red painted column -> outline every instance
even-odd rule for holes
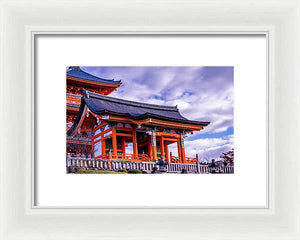
[[[164,144],[163,140],[164,142],[163,137],[162,135],[160,138],[160,145],[161,157],[162,155],[165,160],[165,154],[164,156],[165,153],[164,148]]]
[[[117,141],[116,130],[115,126],[113,126],[112,131],[112,145],[113,149],[112,150],[115,155],[117,152]]]
[[[182,154],[180,140],[180,138],[178,138],[177,141],[178,155],[178,157],[182,163],[182,155],[181,157]]]
[[[184,139],[182,136],[180,139],[181,146],[182,156],[182,162],[185,163],[186,163],[185,154],[185,152]]]
[[[92,138],[92,152],[91,150],[92,154],[93,159],[95,157],[94,152],[94,135]]]
[[[155,161],[157,158],[157,154],[156,143],[156,139],[155,132],[152,132],[151,139],[152,156],[152,160]]]
[[[169,153],[168,146],[169,145],[165,144],[165,149],[166,161],[169,162],[170,162],[169,157]]]
[[[182,162],[185,163],[186,163],[185,154],[185,149],[184,148],[180,149],[182,150]]]
[[[102,155],[105,155],[106,153],[106,147],[105,140],[102,136],[101,140],[102,142],[101,141],[102,147]]]
[[[152,151],[151,138],[152,137],[149,137],[148,142],[148,150],[150,159],[152,160],[153,152]]]
[[[138,154],[137,143],[136,132],[136,128],[134,128],[132,134],[133,148],[133,153],[134,155]]]
[[[122,151],[125,155],[125,137],[122,137]]]

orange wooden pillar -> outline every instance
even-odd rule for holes
[[[148,151],[150,159],[152,160],[153,156],[153,154],[151,142],[151,137],[149,137],[148,140]]]
[[[106,147],[105,140],[102,136],[101,142],[102,146],[102,155],[105,155],[106,153]]]
[[[185,154],[185,148],[182,148],[181,150],[182,152],[182,156],[181,154],[182,158],[182,163],[186,163]]]
[[[185,163],[186,163],[185,155],[185,151],[184,140],[182,136],[180,139],[181,146],[182,156],[181,154],[182,158],[182,162]]]
[[[164,145],[165,147],[166,161],[169,162],[170,162],[169,157],[168,145],[166,144]]]
[[[163,137],[162,135],[160,138],[160,146],[161,156],[165,159],[164,143]]]
[[[134,155],[138,154],[137,144],[136,129],[137,128],[133,128],[132,136],[133,148],[133,153]]]
[[[116,130],[115,126],[113,126],[112,131],[112,145],[113,149],[112,150],[114,154],[117,154],[117,141]]]
[[[181,162],[183,162],[182,159],[182,153],[180,141],[180,138],[178,138],[177,141],[178,157],[179,158]]]
[[[157,158],[157,154],[156,143],[156,139],[155,132],[152,132],[151,138],[151,142],[152,156],[152,161],[155,161]]]
[[[95,157],[94,152],[94,135],[92,138],[92,152],[91,150],[92,154],[93,159]]]
[[[125,137],[122,137],[122,153],[125,153],[126,150],[125,149],[126,146],[124,145],[126,145],[125,141]]]
[[[156,160],[157,158],[157,152],[156,143],[155,146],[151,147],[153,148],[153,160]]]

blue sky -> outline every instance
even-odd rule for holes
[[[99,77],[118,80],[122,80],[122,86],[110,95],[111,96],[136,101],[165,105],[177,105],[182,115],[191,120],[209,121],[212,123],[202,131],[196,132],[185,139],[186,155],[193,157],[197,152],[200,158],[205,161],[219,157],[222,152],[230,150],[233,146],[233,134],[234,130],[233,121],[233,114],[234,110],[233,103],[234,96],[233,87],[233,67],[224,66],[218,67],[82,67],[83,70]],[[170,147],[170,151],[176,152],[175,145]]]

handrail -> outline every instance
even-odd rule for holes
[[[116,160],[133,161],[150,162],[152,162],[151,161],[150,157],[146,154],[138,154],[120,153],[107,153],[109,154],[104,154],[97,157],[97,158],[111,160]]]
[[[170,158],[170,162],[173,163],[182,163],[181,159],[180,158],[175,156],[171,156]]]
[[[119,153],[115,153],[109,152],[109,153],[98,156],[96,158],[107,160],[115,160],[134,161],[149,162],[153,162],[148,154],[139,154]],[[199,162],[197,158],[186,157],[185,159],[185,163],[188,164],[196,164]],[[174,156],[170,156],[170,163],[183,163],[181,158],[179,157]]]
[[[186,157],[185,159],[186,163],[192,164],[196,164],[198,161],[198,159],[196,158]]]
[[[198,160],[197,158],[185,157],[185,163],[190,164],[195,164],[199,161]],[[171,155],[170,162],[173,163],[182,163],[182,159],[180,157],[172,156]]]

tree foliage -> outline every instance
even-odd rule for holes
[[[230,151],[223,153],[222,153],[220,157],[222,161],[228,165],[229,166],[233,166],[234,164],[234,149],[231,149]]]

